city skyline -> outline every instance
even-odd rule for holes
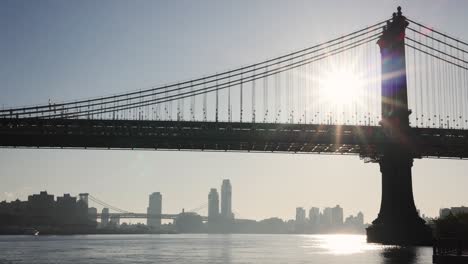
[[[261,219],[251,219],[254,220],[263,220],[273,218],[279,218],[285,221],[294,220],[297,222],[309,221],[315,223],[324,221],[334,225],[344,223],[349,220],[359,219],[365,224],[363,214],[360,210],[357,210],[356,217],[350,213],[345,219],[344,209],[338,204],[333,207],[325,206],[321,209],[315,206],[307,207],[296,207],[296,214],[289,217],[283,218],[274,215]],[[74,202],[82,201],[89,206],[88,214],[96,214],[100,209],[102,212],[100,222],[109,223],[109,213],[120,213],[117,209],[122,210],[117,206],[115,207],[99,200],[100,204],[95,202],[90,204],[88,200],[88,193],[81,193],[74,197],[69,193],[63,193],[63,197],[56,196],[58,204],[63,198]],[[187,213],[195,213],[208,216],[208,220],[225,220],[234,219],[234,213],[223,215],[221,212],[219,195],[216,188],[210,188],[208,195],[208,202],[198,208],[194,212],[190,211]],[[162,211],[163,205],[161,192],[154,192],[149,195],[148,206],[146,212],[149,215],[157,215],[171,213],[176,214],[181,212],[166,212]],[[454,213],[463,213],[468,212],[468,207],[462,206],[453,206],[449,208],[439,208],[438,215],[426,215],[418,209],[418,214],[422,215],[424,219],[432,219],[447,216],[451,210]],[[147,218],[147,225],[153,228],[158,228],[162,224],[161,219],[155,219]],[[47,195],[47,190],[43,190],[36,194],[32,193],[27,195],[28,199],[23,200],[29,200],[33,197],[45,194]],[[221,189],[229,183],[229,192],[232,192],[229,179],[223,179],[223,183]],[[21,202],[21,198],[16,198],[9,201],[7,200],[0,201],[9,203],[14,202]],[[49,201],[53,201],[54,194],[48,194]],[[123,222],[131,223],[135,222],[130,219],[122,218],[128,220]],[[132,213],[141,213],[137,211],[129,211]],[[116,209],[108,209],[110,206]],[[186,210],[182,208],[182,213]],[[206,211],[205,215],[202,211]],[[230,204],[228,207],[231,208]]]
[[[136,211],[126,212],[122,212],[120,208],[116,207],[96,198],[93,195],[90,204],[89,200],[90,193],[80,193],[76,197],[68,193],[63,193],[63,196],[55,195],[44,190],[37,193],[29,194],[27,200],[21,200],[18,198],[11,201],[0,201],[1,206],[2,205],[36,201],[37,209],[49,211],[55,207],[47,207],[43,204],[48,204],[57,203],[56,209],[60,210],[62,205],[62,210],[69,209],[80,203],[87,206],[87,212],[90,217],[105,225],[109,222],[109,214],[142,214]],[[344,223],[344,218],[343,209],[339,204],[334,207],[325,207],[321,210],[316,207],[311,207],[308,211],[308,215],[306,215],[306,208],[300,207],[296,207],[296,216],[289,219],[282,219],[285,221],[294,220],[297,222],[311,221],[312,222],[326,222],[329,224],[340,224]],[[219,208],[219,197],[216,188],[211,188],[208,196],[207,217],[209,223],[211,218],[211,220],[234,220],[233,215],[221,215]],[[162,194],[159,192],[154,192],[149,195],[147,211],[147,215],[159,215],[168,213],[162,211]],[[442,208],[439,211],[440,216],[446,216],[450,210],[457,212],[463,212],[468,210],[468,207],[460,206],[462,207]],[[161,219],[155,218],[147,218],[147,226],[158,229],[161,224]],[[32,217],[42,215],[43,212],[31,212]],[[356,217],[362,219],[362,212],[358,212]],[[96,217],[97,211],[101,211],[101,217]],[[230,181],[227,179],[223,179],[223,184]],[[184,212],[184,210],[180,213],[197,213],[196,211],[192,212]],[[267,218],[278,218],[274,215]],[[352,214],[346,218],[353,218]],[[243,221],[249,219],[239,219]]]
[[[259,2],[249,3],[250,14],[239,3],[222,4],[206,1],[180,8],[180,4],[147,4],[132,7],[130,12],[122,2],[110,6],[104,2],[95,6],[88,3],[65,6],[51,2],[46,5],[25,7],[7,1],[1,4],[2,30],[11,36],[1,43],[0,85],[2,94],[0,105],[9,106],[87,97],[108,94],[180,80],[246,64],[335,37],[388,16],[388,12],[401,3],[406,13],[420,21],[426,21],[457,36],[468,39],[468,35],[461,25],[467,3],[449,3],[443,5],[438,1],[389,1],[376,3],[371,1],[357,1],[339,4],[344,8],[331,12],[337,2],[314,4],[299,0],[295,6],[279,2],[268,5]],[[232,179],[243,194],[232,197],[237,209],[235,217],[262,219],[274,214],[286,219],[291,217],[298,205],[324,207],[331,204],[341,204],[345,209],[345,216],[361,207],[368,223],[378,214],[380,195],[380,174],[377,164],[365,164],[357,157],[340,157],[275,154],[156,152],[137,151],[131,152],[80,150],[23,150],[1,149],[0,154],[0,173],[3,183],[0,187],[0,200],[16,197],[24,198],[29,193],[45,189],[55,193],[67,190],[76,194],[86,190],[111,203],[145,212],[147,196],[155,187],[167,197],[167,209],[174,213],[203,203],[211,184],[226,178]],[[465,172],[468,168],[465,161],[431,160],[415,160],[413,168],[413,182],[416,207],[427,215],[437,215],[439,208],[457,206],[467,203],[464,187],[468,182]],[[184,18],[178,26],[167,14],[175,13]],[[100,36],[117,38],[108,42]],[[246,19],[241,21],[235,19],[241,15]],[[327,25],[328,31],[324,33],[322,25]],[[284,18],[275,25],[276,17]],[[357,14],[370,14],[364,18]]]
[[[344,195],[342,199],[332,199],[333,196],[325,189],[322,193],[331,197],[330,202],[321,202],[318,200],[310,199],[310,201],[306,201],[300,196],[296,203],[290,203],[291,207],[287,208],[285,213],[280,213],[276,214],[273,212],[269,214],[266,213],[258,214],[258,208],[250,208],[251,215],[245,214],[245,217],[242,213],[238,218],[246,218],[258,220],[264,219],[274,215],[283,219],[294,219],[294,210],[298,205],[307,208],[313,206],[324,208],[332,204],[343,204],[345,209],[344,215],[349,215],[357,211],[366,211],[359,208],[359,205],[352,206],[348,206]],[[204,192],[196,193],[192,196],[187,196],[182,192],[182,196],[178,195],[176,191],[170,192],[165,191],[167,197],[174,197],[175,199],[166,200],[169,208],[172,208],[171,213],[177,213],[184,209],[190,209],[204,203],[206,199],[201,194]],[[25,188],[15,193],[19,194],[15,197],[13,193],[0,197],[0,201],[3,200],[11,201],[17,198],[24,199],[31,193],[37,192],[41,190],[46,190],[55,193],[61,193],[61,187],[55,188],[45,188],[34,190],[31,188]],[[125,209],[134,206],[134,208],[141,208],[137,211],[146,212],[146,207],[145,202],[138,204],[137,201],[147,201],[148,195],[138,195],[137,197],[133,196],[123,200],[123,205],[118,204],[120,208]],[[440,208],[459,206],[465,204],[461,201],[459,202],[455,201],[452,203],[441,203],[432,210],[427,210],[421,209],[418,205],[418,198],[417,191],[419,188],[415,182],[415,198],[416,204],[419,210],[426,215],[433,217],[438,215]],[[274,154],[273,156],[282,156],[294,158],[295,157],[306,158],[307,155]],[[204,186],[197,186],[197,190],[202,190],[211,189],[212,183],[208,183]],[[365,222],[370,222],[375,218],[372,216],[365,212]],[[99,195],[101,199],[108,201],[111,204],[116,204],[113,199],[109,199],[105,196]],[[256,199],[256,191],[247,189],[250,195],[254,195],[251,199]],[[340,175],[333,175],[333,179],[336,180],[341,179]],[[330,191],[333,187],[333,180],[329,181]],[[222,181],[224,177],[214,177],[215,181],[219,180]],[[375,184],[378,185],[380,180],[375,176]],[[77,195],[83,191],[69,192],[76,195]],[[184,200],[178,201],[176,197],[185,197]],[[268,206],[268,202],[258,207],[261,208]],[[376,202],[375,209],[378,212],[378,206]],[[151,188],[148,188],[148,193],[152,193]],[[261,154],[258,156],[265,156],[269,154]],[[371,166],[378,170],[378,166]],[[194,197],[199,199],[194,202]],[[314,155],[314,157],[320,158],[322,157]],[[244,211],[241,207],[238,211]],[[339,157],[342,158],[351,158],[349,157]],[[126,204],[130,204],[130,206],[125,206]],[[224,153],[225,154],[230,155],[230,153]],[[204,153],[207,154],[214,154],[212,153]],[[300,184],[295,185],[300,187]],[[131,204],[127,202],[132,201]],[[352,191],[348,194],[351,195]],[[88,187],[83,189],[89,189]],[[374,192],[376,190],[370,190]],[[376,197],[380,199],[377,195]]]
[[[338,204],[334,207],[325,207],[321,212],[319,208],[312,207],[307,218],[305,208],[297,207],[295,219],[281,219],[275,216],[257,221],[250,219],[236,219],[225,210],[225,214],[220,214],[218,210],[213,210],[219,202],[216,190],[212,188],[208,196],[209,212],[208,217],[192,212],[183,211],[176,214],[170,214],[161,211],[162,207],[162,193],[154,192],[149,195],[148,208],[147,213],[133,212],[124,211],[99,199],[88,193],[80,193],[77,198],[65,192],[62,197],[41,190],[38,194],[31,194],[26,201],[17,200],[10,202],[0,201],[0,234],[27,234],[31,232],[35,234],[117,234],[134,233],[138,234],[193,233],[215,233],[289,234],[293,233],[300,234],[363,234],[365,226],[362,212],[343,218],[343,209]],[[147,219],[146,226],[140,222],[133,223],[128,219]],[[224,195],[230,180],[223,179]],[[450,209],[457,212],[466,211],[464,207]],[[170,222],[161,224],[162,218]],[[100,210],[94,206],[99,205],[104,208]],[[442,213],[449,209],[441,209]]]

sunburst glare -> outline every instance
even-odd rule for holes
[[[337,68],[325,73],[321,80],[320,85],[321,93],[324,97],[323,99],[327,102],[332,104],[346,106],[352,104],[355,98],[359,98],[359,95],[362,91],[365,85],[364,79],[358,74],[350,69],[342,68]]]

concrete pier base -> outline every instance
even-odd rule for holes
[[[382,194],[380,211],[377,218],[367,230],[367,241],[377,243],[399,245],[431,245],[432,241],[432,231],[430,227],[426,225],[424,220],[418,216],[413,197],[411,168],[413,164],[413,159],[409,153],[400,147],[394,145],[390,145],[385,148],[384,154],[379,163],[382,176]]]

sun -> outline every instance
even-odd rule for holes
[[[323,103],[331,104],[337,106],[348,106],[352,104],[360,95],[362,91],[365,86],[365,81],[359,73],[353,71],[352,68],[335,68],[330,71],[324,72],[319,80],[319,85],[320,93],[324,98],[320,98],[325,102]]]

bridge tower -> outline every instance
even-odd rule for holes
[[[387,22],[383,29],[383,33],[377,43],[380,47],[381,55],[382,81],[381,85],[382,97],[382,118],[381,125],[386,137],[385,143],[379,146],[380,154],[378,160],[382,177],[382,191],[380,211],[377,218],[367,230],[367,241],[388,244],[399,244],[418,245],[431,243],[431,230],[418,215],[413,198],[411,169],[413,164],[413,160],[417,155],[409,124],[409,116],[411,112],[408,108],[405,50],[405,30],[409,23],[402,14],[400,6],[398,12],[393,14],[392,20]]]

